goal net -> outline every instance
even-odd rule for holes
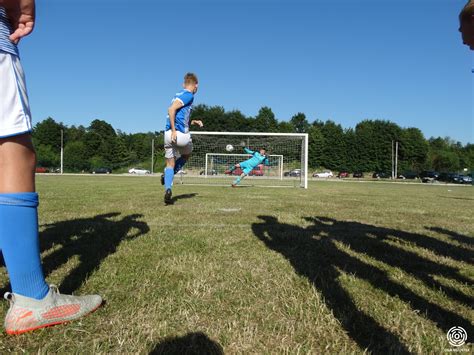
[[[230,185],[235,178],[243,172],[239,169],[229,171],[231,167],[252,157],[244,151],[244,147],[254,151],[258,151],[265,147],[268,158],[268,164],[256,166],[242,181],[239,185],[280,186],[291,186],[307,188],[308,134],[265,133],[245,132],[191,132],[193,145],[193,152],[183,171],[179,172],[175,178],[175,183],[192,184]],[[229,151],[226,147],[230,145],[234,148]]]

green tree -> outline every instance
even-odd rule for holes
[[[432,138],[428,139],[429,147],[428,157],[426,166],[442,172],[447,172],[451,171],[454,172],[466,168],[470,168],[462,165],[470,164],[469,154],[465,154],[470,151],[468,150],[469,144],[463,147],[460,142],[456,142],[448,137],[440,138],[442,137]]]
[[[433,159],[433,168],[438,171],[443,172],[454,172],[460,170],[460,163],[459,156],[455,152],[451,151],[446,151],[438,151],[435,155]]]
[[[78,141],[82,141],[84,137],[86,134],[86,129],[84,126],[80,125],[76,127],[77,126],[73,125],[70,127],[66,127],[65,130],[65,143],[69,142],[70,140],[71,142]]]
[[[400,140],[400,170],[404,170],[421,171],[425,165],[427,160],[429,146],[421,131],[417,128],[408,128],[402,130]]]
[[[278,123],[272,110],[268,107],[262,107],[252,123],[253,123],[253,130],[257,132],[277,132],[278,128]]]
[[[95,169],[103,167],[108,167],[105,165],[108,165],[108,161],[107,163],[101,156],[95,155],[88,160],[88,162],[92,169]]]
[[[56,122],[53,118],[49,117],[42,121],[37,123],[33,130],[34,144],[39,145],[49,146],[55,149],[59,150],[61,146],[61,130],[64,129],[64,125]]]
[[[72,142],[68,142],[64,149],[64,169],[71,171],[75,171],[90,170],[90,164],[88,159],[86,155],[86,146],[83,142],[79,141],[74,141]]]
[[[55,151],[50,145],[39,144],[35,146],[37,161],[37,166],[44,167],[56,167],[60,165],[60,157],[59,150]]]
[[[116,146],[116,132],[110,124],[102,120],[96,120],[98,119],[92,121],[90,126],[88,127],[87,132],[84,137],[84,141],[86,145],[86,156],[90,158],[93,157],[100,157],[103,164],[108,167],[114,167],[114,163],[116,156],[115,150]],[[93,161],[98,161],[97,159]]]
[[[249,130],[249,126],[247,118],[241,112],[237,110],[235,110],[225,113],[225,122],[226,126],[225,131],[245,132]],[[206,123],[205,124],[207,127]]]
[[[342,126],[328,119],[323,125],[320,125],[320,129],[321,133],[324,138],[321,154],[321,165],[330,169],[341,170],[347,165],[346,152],[344,133]]]
[[[296,130],[291,122],[282,121],[278,123],[278,132],[283,133],[292,133]]]
[[[309,129],[310,125],[306,118],[305,114],[299,112],[291,118],[290,122],[294,128],[294,132],[299,133],[307,133]]]
[[[474,169],[474,144],[468,144],[463,148],[460,159],[460,164],[462,169],[467,168],[471,173]]]
[[[367,172],[374,171],[391,171],[392,159],[392,141],[400,141],[402,129],[394,123],[384,120],[363,120],[355,127],[355,170],[359,170]]]
[[[320,126],[316,125],[311,125],[308,129],[308,164],[312,169],[319,167],[323,164],[322,158],[323,152],[325,145],[325,139],[321,131]]]
[[[349,171],[353,171],[358,170],[356,167],[356,161],[357,157],[356,150],[356,137],[355,132],[351,127],[350,129],[346,129],[344,135],[345,144],[346,165],[342,167],[341,171],[342,170]]]
[[[225,120],[225,111],[223,107],[219,106],[210,107],[205,105],[198,105],[194,107],[191,115],[191,119],[194,120],[198,119],[202,121],[204,125],[203,129],[198,127],[194,125],[193,130],[216,131],[228,131]]]

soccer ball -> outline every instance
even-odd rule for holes
[[[226,147],[226,151],[231,152],[234,150],[234,147],[230,144],[229,143]]]

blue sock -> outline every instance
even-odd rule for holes
[[[174,170],[174,174],[175,174],[182,169],[186,162],[186,160],[182,157],[180,157],[180,158],[176,160]]]
[[[237,177],[234,182],[234,185],[236,185],[240,183],[241,179],[241,177]]]
[[[171,189],[173,181],[174,175],[174,170],[173,168],[169,168],[167,167],[164,172],[165,188],[165,190]]]
[[[12,288],[12,292],[28,297],[38,299],[42,299],[49,292],[49,288],[45,281],[42,270],[40,255],[38,232],[38,222],[37,215],[38,197],[37,193],[31,192],[26,193],[4,194],[0,194],[0,245]]]

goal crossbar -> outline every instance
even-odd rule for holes
[[[224,135],[247,136],[281,136],[296,137],[307,138],[309,134],[305,133],[275,133],[253,132],[224,132],[202,131],[190,131],[191,136],[192,135]]]

